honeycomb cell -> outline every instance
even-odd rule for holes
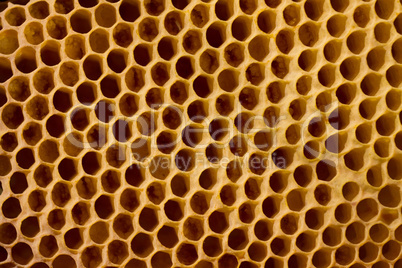
[[[183,42],[182,44],[185,51],[191,54],[194,54],[201,48],[202,44],[201,36],[200,32],[199,32],[195,30],[189,30],[183,37]]]
[[[84,267],[88,268],[93,267],[97,267],[102,262],[102,258],[101,251],[97,246],[91,246],[84,249],[84,250],[81,255],[81,260],[84,266]]]
[[[226,32],[225,25],[221,23],[217,22],[211,24],[206,31],[206,38],[209,45],[215,48],[219,48],[226,40]]]
[[[77,266],[75,261],[71,256],[67,255],[59,255],[53,260],[52,264],[54,268],[59,268],[63,267],[70,268],[76,268]]]
[[[74,1],[70,0],[56,0],[54,4],[55,11],[58,13],[63,14],[67,14],[73,10],[74,8]]]
[[[116,11],[114,7],[110,4],[105,3],[96,7],[95,14],[95,19],[98,25],[102,27],[109,28],[113,26],[116,22]]]
[[[53,16],[55,17],[51,17],[47,22],[46,27],[47,31],[50,36],[51,37],[58,40],[64,39],[67,35],[67,23],[65,18],[61,16]]]
[[[164,27],[168,33],[172,35],[176,35],[182,30],[183,26],[183,14],[175,11],[170,11],[165,17],[164,23]],[[149,18],[146,18],[141,22],[140,27],[143,29],[140,29],[140,37],[146,41],[151,41],[157,36],[158,32],[157,25],[156,27],[155,21]]]
[[[260,13],[257,18],[257,25],[260,30],[265,33],[271,33],[276,27],[276,14],[272,11],[268,10]]]
[[[124,23],[120,23],[116,25],[113,30],[113,39],[115,43],[119,46],[126,48],[127,47],[133,42],[132,29],[129,24]]]
[[[60,55],[60,45],[57,43],[53,41],[47,41],[43,47],[41,48],[40,53],[41,59],[43,63],[49,66],[54,66],[59,64],[61,60]]]
[[[28,7],[28,10],[30,14],[33,18],[40,19],[45,19],[50,14],[49,11],[49,4],[45,1],[39,1],[32,4]]]
[[[33,253],[31,248],[28,244],[21,242],[19,242],[12,247],[11,252],[12,259],[17,263],[23,265],[27,264],[31,261],[33,257]]]
[[[119,7],[119,14],[122,19],[128,22],[133,22],[140,17],[141,14],[140,9],[139,3],[137,1],[133,1],[127,0],[121,3]]]
[[[36,22],[31,22],[25,26],[24,33],[26,39],[29,43],[33,45],[37,45],[43,42],[44,41],[43,30],[42,26],[40,23]]]
[[[71,249],[76,249],[80,248],[83,244],[82,232],[83,231],[78,228],[74,228],[69,230],[64,234],[64,240],[67,247]]]
[[[209,20],[209,15],[208,13],[209,11],[207,6],[202,4],[198,4],[200,5],[196,5],[192,10],[190,16],[192,23],[197,27],[202,28]]]
[[[97,29],[93,31],[92,31],[90,35],[89,36],[89,43],[92,50],[93,51],[97,53],[104,53],[109,47],[109,33],[106,31],[101,29]]]
[[[13,53],[19,46],[18,35],[16,31],[14,30],[2,30],[0,34],[0,53],[8,55]]]
[[[145,257],[147,256],[154,250],[151,238],[148,234],[142,233],[140,233],[135,236],[131,242],[131,248],[134,253],[135,254],[140,257]]]

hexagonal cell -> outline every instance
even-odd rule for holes
[[[21,242],[19,242],[12,247],[11,252],[12,259],[17,263],[22,265],[26,265],[27,264],[31,261],[33,257],[33,253],[31,248],[28,244]]]
[[[95,19],[98,25],[103,27],[108,28],[112,26],[116,23],[116,11],[114,7],[110,4],[104,3],[96,7],[95,14]]]
[[[244,60],[244,51],[243,46],[238,43],[232,43],[225,48],[224,53],[224,57],[228,64],[234,67],[238,67]]]
[[[74,1],[72,0],[56,0],[54,4],[55,11],[58,13],[63,14],[67,14],[73,10],[74,8]]]
[[[64,234],[64,240],[67,247],[71,249],[76,249],[80,248],[83,243],[82,230],[81,230],[78,228],[74,228],[69,230]]]
[[[174,221],[178,221],[182,219],[183,217],[183,204],[175,200],[169,200],[165,203],[164,207],[164,211],[166,215],[170,220]]]
[[[61,60],[60,57],[59,50],[60,52],[60,46],[57,42],[53,41],[47,41],[43,47],[41,48],[40,53],[42,62],[49,66],[53,66],[59,64]]]
[[[268,55],[269,51],[269,39],[262,35],[258,35],[251,40],[248,45],[248,50],[251,57],[258,61],[263,61],[266,56]]]
[[[87,247],[82,253],[81,256],[81,260],[85,268],[86,267],[87,268],[98,267],[99,265],[102,261],[101,249],[96,246],[89,246],[91,247]]]
[[[304,232],[299,235],[298,236],[296,240],[296,246],[301,250],[305,252],[309,252],[315,248],[316,244],[316,236],[314,233],[307,231],[305,232]]]
[[[196,241],[198,240],[204,235],[203,224],[202,220],[192,217],[190,217],[186,219],[183,224],[183,233],[185,237],[191,240]]]
[[[43,42],[44,40],[42,24],[41,24],[37,22],[31,22],[25,26],[24,33],[26,39],[29,43],[33,45],[37,45]]]
[[[3,30],[0,34],[0,53],[8,55],[8,54],[12,54],[19,46],[18,36],[16,31],[14,30]]]
[[[57,242],[54,236],[50,235],[49,236],[45,236],[41,238],[41,241],[39,245],[39,252],[40,252],[42,256],[49,258],[53,256],[58,250],[58,247]]]
[[[50,227],[54,229],[59,230],[65,225],[65,215],[63,211],[59,209],[53,209],[55,210],[50,211],[48,215],[47,221]],[[38,229],[39,231],[39,228]]]
[[[169,69],[169,65],[159,62],[152,67],[151,72],[151,76],[153,81],[159,86],[163,86],[170,78],[170,73],[169,75],[170,70]]]
[[[95,210],[95,211],[100,218],[105,219],[109,218],[114,212],[113,198],[107,195],[101,195],[95,202],[94,206]]]
[[[70,187],[65,183],[59,182],[54,185],[51,195],[52,193],[52,199],[54,203],[55,204],[60,207],[64,207],[71,198],[70,191]]]
[[[286,237],[275,237],[271,242],[270,246],[271,250],[275,255],[280,256],[284,256],[288,254],[290,249],[290,242],[288,238]]]
[[[139,27],[139,34],[140,38],[146,41],[150,42],[155,39],[155,38],[159,33],[158,26],[158,22],[155,20],[151,18],[144,18],[140,23],[138,27]],[[173,23],[179,23],[180,21],[180,16],[175,13],[171,12],[166,16],[165,21],[165,27],[168,31],[169,33],[177,31],[175,27],[179,27],[175,25],[173,27]]]
[[[226,40],[226,32],[225,25],[221,23],[217,22],[215,22],[209,26],[206,32],[206,38],[209,45],[215,48],[219,48]]]
[[[146,66],[152,59],[152,48],[149,46],[145,44],[140,44],[136,46],[134,50],[134,58],[137,63],[142,66]]]
[[[211,230],[216,233],[223,233],[228,228],[227,215],[226,216],[224,212],[217,211],[215,211],[211,213],[208,219],[208,223]]]
[[[22,148],[16,155],[16,159],[18,166],[19,166],[24,169],[29,169],[35,162],[35,158],[32,149],[28,148]]]
[[[77,266],[75,261],[71,256],[62,254],[58,256],[53,260],[52,265],[54,268],[64,268],[62,267],[70,268],[74,268]]]
[[[13,219],[17,217],[21,212],[22,211],[19,200],[17,198],[13,197],[10,197],[4,201],[2,205],[2,212],[4,216],[5,217],[9,219]]]
[[[192,23],[197,27],[202,28],[209,20],[208,7],[204,5],[200,4],[198,5],[196,5],[192,10],[190,16]]]
[[[131,216],[124,214],[119,214],[114,218],[113,225],[113,229],[116,234],[123,239],[127,239],[132,233],[134,231],[132,223],[133,221]]]
[[[60,40],[66,37],[67,33],[67,22],[65,18],[61,16],[52,16],[47,22],[46,27],[47,31],[50,36],[51,37],[55,39]]]
[[[132,29],[129,24],[124,23],[120,23],[116,25],[113,30],[113,39],[116,44],[120,46],[125,48],[127,47],[133,42]]]
[[[35,191],[31,192],[28,198],[28,203],[32,211],[39,212],[46,206],[45,194],[43,191],[39,190],[33,190]]]
[[[90,216],[89,206],[87,203],[83,202],[79,202],[71,209],[72,218],[76,224],[81,225],[83,225],[89,220]]]
[[[2,223],[0,226],[0,242],[6,244],[11,244],[17,237],[17,232],[14,226],[10,223]]]
[[[257,18],[257,25],[260,30],[265,33],[269,33],[273,31],[273,30],[276,26],[276,14],[273,12],[269,10],[268,10],[260,13]]]
[[[180,263],[187,265],[190,265],[194,263],[198,258],[198,254],[196,249],[194,245],[193,244],[183,243],[178,247],[177,253],[177,257]]]
[[[45,1],[39,1],[32,4],[28,7],[28,10],[32,17],[38,19],[45,19],[49,14],[49,4]]]
[[[25,22],[26,18],[25,12],[23,8],[21,7],[14,7],[10,9],[5,13],[5,19],[10,26],[20,26]]]
[[[119,9],[119,11],[120,17],[124,20],[128,22],[134,22],[140,15],[140,6],[138,2],[137,1],[125,0],[120,4]]]
[[[190,30],[182,37],[183,39],[183,44],[182,44],[185,51],[191,54],[194,54],[201,48],[202,44],[201,34],[199,31],[195,30]]]
[[[3,110],[1,114],[1,118],[3,122],[6,126],[7,127],[11,129],[15,129],[20,125],[21,125],[24,120],[24,116],[22,113],[21,107],[15,103],[10,103],[5,106],[4,106]]]
[[[202,192],[199,191],[194,194],[191,199],[190,202],[191,209],[196,213],[199,214],[205,214],[205,213],[209,208],[209,200],[207,200],[207,196]]]
[[[242,112],[237,115],[234,121],[234,124],[239,132],[246,134],[250,132],[253,129],[254,125],[254,114],[247,112]]]
[[[40,230],[39,222],[37,217],[32,216],[24,219],[21,223],[21,233],[25,236],[31,238],[35,237],[39,232]]]
[[[89,230],[89,235],[92,241],[96,242],[94,243],[102,244],[108,239],[109,235],[109,224],[103,221],[98,221],[91,225],[90,229]]]
[[[147,256],[154,250],[151,238],[148,234],[142,233],[140,233],[135,236],[131,242],[131,248],[134,253],[135,254],[140,257],[145,257]]]
[[[128,256],[128,248],[126,243],[122,241],[118,240],[114,240],[108,244],[108,257],[111,262],[115,264],[121,264]]]

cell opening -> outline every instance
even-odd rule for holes
[[[93,31],[92,31],[90,35],[89,36],[89,43],[92,50],[93,51],[97,53],[104,53],[109,47],[109,35],[107,31],[102,29],[97,29]]]
[[[317,54],[316,51],[306,50],[300,54],[300,55],[298,59],[298,64],[301,69],[307,72],[311,70],[314,66],[316,62],[316,58]]]
[[[129,24],[124,23],[120,23],[116,25],[113,30],[113,39],[115,43],[119,46],[126,48],[133,42],[132,29]]]
[[[335,63],[339,57],[341,53],[342,45],[342,43],[336,40],[333,40],[329,42],[324,46],[324,56],[328,62]]]
[[[172,11],[167,14],[164,21],[164,26],[167,32],[172,35],[177,35],[183,28],[183,18],[182,13],[176,12],[177,11]],[[144,36],[143,40],[150,41],[157,35],[158,31],[155,24],[153,24],[153,21],[147,21],[142,25],[147,28],[145,29],[144,27]]]
[[[258,61],[263,61],[266,56],[268,55],[269,51],[269,39],[262,35],[258,35],[251,40],[248,45],[248,50],[251,57]]]
[[[32,17],[38,19],[45,19],[48,15],[49,17],[49,4],[45,1],[41,1],[31,4],[28,8],[28,10]]]
[[[140,7],[137,1],[126,0],[122,2],[119,7],[119,11],[120,17],[124,20],[128,22],[133,22],[139,18],[141,14]]]
[[[390,36],[391,25],[389,23],[385,22],[381,22],[377,24],[374,29],[374,35],[376,40],[381,43],[385,43],[389,40]]]
[[[209,19],[209,15],[208,13],[209,11],[207,6],[200,4],[198,5],[197,5],[192,9],[191,14],[190,16],[193,24],[197,27],[202,28],[207,23]]]
[[[65,18],[61,16],[54,16],[47,21],[46,28],[48,33],[52,38],[60,40],[66,37],[67,35],[67,22]]]
[[[164,37],[159,41],[157,49],[159,56],[165,60],[170,61],[176,53],[176,41],[173,39],[168,37]]]
[[[304,9],[307,16],[308,17],[313,20],[316,21],[320,18],[323,13],[323,7],[324,1],[320,0],[307,0],[304,5]]]
[[[259,29],[265,33],[269,33],[273,31],[275,29],[276,25],[276,15],[274,12],[270,11],[264,11],[260,13],[257,18],[257,24]]]
[[[353,17],[354,20],[357,25],[362,28],[365,28],[370,20],[370,13],[371,7],[368,5],[361,5],[354,10]]]
[[[43,63],[49,66],[54,66],[60,63],[61,60],[59,52],[60,50],[60,45],[57,43],[53,41],[47,41],[45,45],[41,48],[40,53],[41,59]]]
[[[218,48],[224,43],[226,39],[226,36],[225,31],[226,33],[225,25],[221,23],[215,22],[209,26],[206,32],[206,38],[208,43],[213,47]]]
[[[18,35],[17,31],[13,30],[3,30],[0,34],[0,53],[8,55],[13,53],[14,51],[18,49],[19,46]]]

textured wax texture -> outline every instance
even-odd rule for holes
[[[15,0],[0,3],[0,267],[69,268],[94,267],[158,268],[181,267],[211,268],[260,267],[280,268],[327,267],[402,267],[401,249],[402,109],[402,0],[50,0]]]

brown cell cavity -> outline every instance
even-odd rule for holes
[[[109,36],[108,32],[102,29],[97,29],[93,31],[92,31],[90,35],[89,36],[89,43],[92,50],[93,51],[97,53],[102,53],[106,51],[109,47]]]
[[[2,30],[0,34],[0,53],[8,55],[13,53],[19,46],[18,35],[16,31],[14,30]]]
[[[38,19],[45,19],[49,14],[49,4],[45,1],[40,1],[32,4],[28,7],[28,10],[32,17]]]
[[[116,23],[116,11],[114,7],[110,4],[105,3],[98,6],[95,11],[95,19],[98,25],[106,28],[110,28],[112,26]]]

